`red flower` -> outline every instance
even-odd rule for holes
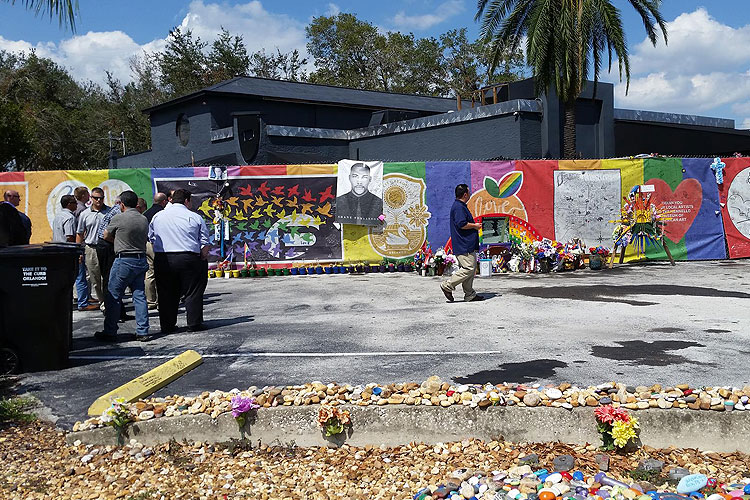
[[[597,407],[594,411],[597,420],[602,423],[612,423],[615,419],[615,409],[610,405],[605,405],[603,406]]]

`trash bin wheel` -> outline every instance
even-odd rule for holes
[[[15,351],[9,348],[0,348],[0,375],[8,375],[18,373],[20,366],[20,361],[19,357]]]

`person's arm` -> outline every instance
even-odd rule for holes
[[[78,221],[78,225],[75,237],[75,242],[79,244],[81,244],[85,242],[85,234],[84,219],[83,217],[79,217]]]
[[[101,238],[109,242],[114,242],[115,236],[117,229],[117,220],[118,216],[113,217],[108,226],[104,231]]]
[[[464,230],[473,229],[477,230],[481,229],[481,223],[476,223],[468,222],[463,226],[460,228]]]
[[[209,232],[206,224],[204,219],[200,216],[200,242],[201,246],[200,255],[202,260],[207,260],[210,247],[209,246],[210,241],[209,238]]]
[[[66,222],[63,228],[67,243],[68,242],[76,242],[76,234],[75,219],[71,219]]]

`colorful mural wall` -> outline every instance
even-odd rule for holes
[[[718,185],[714,159],[650,158],[634,159],[562,161],[434,162],[385,163],[383,179],[384,225],[375,228],[335,223],[336,165],[288,165],[228,167],[228,202],[229,239],[224,241],[225,249],[233,249],[236,261],[241,261],[246,244],[251,260],[274,263],[301,261],[379,261],[384,258],[407,258],[414,254],[428,238],[433,248],[444,245],[449,236],[448,219],[456,184],[469,183],[473,192],[468,204],[473,214],[508,213],[528,222],[543,236],[561,241],[579,236],[589,246],[612,246],[611,235],[624,197],[635,184],[654,185],[653,201],[667,209],[670,219],[665,230],[665,240],[676,260],[722,259],[731,258],[750,257],[750,158],[722,159],[723,183]],[[193,206],[213,227],[209,199],[222,187],[221,181],[208,180],[208,167],[190,168],[0,173],[0,189],[17,189],[23,197],[20,208],[30,216],[34,225],[32,243],[51,239],[51,222],[59,207],[59,198],[80,185],[104,188],[108,203],[124,189],[131,189],[150,203],[155,191],[183,187],[194,193]],[[221,243],[214,232],[212,260],[218,258]],[[651,248],[646,255],[652,259],[667,258],[662,251]]]

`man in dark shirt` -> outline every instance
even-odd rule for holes
[[[155,279],[154,266],[154,250],[151,242],[147,241],[146,253],[147,253],[148,270],[145,277],[145,288],[148,305],[149,310],[158,309],[158,296]],[[168,202],[168,196],[164,193],[158,192],[153,199],[153,205],[147,210],[143,214],[150,223],[155,214],[164,209]]]
[[[133,191],[124,191],[119,197],[125,212],[115,214],[103,233],[103,239],[114,243],[115,259],[111,269],[107,286],[104,330],[95,334],[96,339],[107,341],[116,341],[122,298],[126,289],[130,287],[133,293],[133,301],[136,319],[136,338],[142,340],[150,340],[148,312],[144,288],[144,277],[148,266],[146,260],[146,243],[148,232],[148,220],[136,209],[138,197]]]
[[[153,199],[153,205],[142,214],[147,218],[150,223],[154,215],[163,209],[166,205],[168,201],[168,197],[165,193],[158,192]]]
[[[383,212],[383,202],[381,198],[369,191],[369,185],[371,180],[370,167],[363,163],[355,163],[351,168],[349,176],[351,187],[350,191],[336,198],[336,221],[341,223],[373,226],[381,224],[379,217]]]
[[[441,289],[449,302],[454,300],[452,293],[460,283],[463,288],[465,302],[479,301],[484,300],[484,297],[477,295],[473,288],[473,282],[477,265],[476,253],[479,249],[479,243],[478,232],[481,227],[481,223],[476,223],[466,204],[470,197],[469,189],[466,184],[460,184],[455,189],[456,199],[451,207],[450,216],[450,229],[453,252],[458,262],[458,268],[449,279],[441,283]]]

